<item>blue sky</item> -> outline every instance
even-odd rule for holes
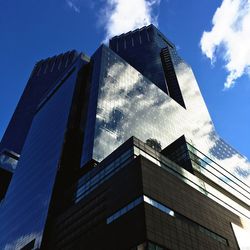
[[[77,49],[91,56],[97,47],[110,36],[124,32],[150,22],[154,22],[162,32],[178,47],[179,53],[192,67],[218,133],[237,150],[250,158],[250,132],[249,128],[250,120],[250,27],[250,15],[249,0],[204,0],[200,1],[194,0],[98,0],[94,1],[88,0],[12,0],[6,1],[0,0],[0,83],[1,87],[0,96],[0,138],[1,138],[24,88],[34,64],[39,60],[72,49]]]

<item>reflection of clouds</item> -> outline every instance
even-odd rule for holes
[[[41,242],[41,238],[42,238],[40,233],[33,232],[35,233],[32,233],[22,236],[10,243],[6,244],[4,250],[9,250],[20,249],[33,240],[36,239],[35,246],[35,248],[40,246],[37,245],[38,242]]]
[[[159,141],[164,148],[185,133],[187,140],[202,152],[207,155],[234,174],[240,175],[245,180],[249,180],[249,163],[235,153],[230,157],[225,157],[223,162],[213,150],[221,141],[216,132],[194,76],[191,68],[182,62],[178,63],[175,67],[177,76],[186,106],[186,110],[177,103],[141,74],[111,51],[107,47],[102,47],[105,51],[104,55],[108,58],[110,64],[102,65],[102,75],[100,78],[100,84],[98,98],[94,150],[94,158],[99,161],[108,155],[132,135],[145,142],[149,138],[153,138]]]
[[[97,114],[97,129],[95,137],[95,156],[99,160],[110,153],[132,135],[136,136],[145,141],[149,138],[154,138],[160,141],[166,147],[167,143],[162,142],[162,134],[166,133],[164,127],[168,127],[175,131],[174,123],[178,121],[178,104],[170,98],[158,88],[125,62],[120,61],[115,63],[109,68],[107,68],[99,92]],[[171,115],[171,119],[166,118],[166,114]],[[170,143],[175,137],[169,139]],[[119,116],[113,115],[119,112]],[[176,131],[170,134],[175,135]]]
[[[214,145],[215,141],[208,138],[209,136],[211,139],[211,135],[214,134],[214,127],[212,122],[208,111],[200,92],[199,88],[192,71],[191,68],[184,63],[179,63],[176,68],[176,72],[181,91],[186,105],[187,111],[189,116],[191,116],[195,124],[193,127],[191,127],[192,134],[190,139],[194,140],[195,144],[199,145],[199,147],[205,148],[207,152],[203,153],[208,153],[208,149]],[[203,146],[205,141],[205,147]]]
[[[250,183],[250,163],[245,159],[240,156],[240,155],[235,154],[230,157],[222,160],[221,159],[220,163],[222,166],[226,166],[226,169],[230,172],[238,177],[249,185]]]
[[[6,155],[2,154],[0,156],[0,167],[3,167],[7,169],[15,170],[16,168],[17,163],[18,161]]]
[[[184,63],[179,63],[176,69],[178,78],[185,102],[188,111],[190,111],[189,114],[195,122],[195,126],[191,129],[192,133],[192,137],[189,137],[198,149],[209,156],[230,172],[238,177],[245,182],[248,183],[250,182],[250,163],[236,152],[232,147],[219,138],[216,132],[206,106],[202,97],[197,83],[190,67],[189,67]],[[223,150],[224,153],[219,151]]]

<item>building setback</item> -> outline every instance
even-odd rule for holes
[[[217,134],[190,66],[178,55],[174,45],[154,25],[150,25],[112,38],[109,47],[102,44],[90,58],[83,54],[73,51],[41,61],[35,67],[3,138],[0,145],[0,249],[73,249],[113,250],[173,249],[248,249],[249,245],[247,238],[250,226],[250,198],[249,175],[250,163]]]

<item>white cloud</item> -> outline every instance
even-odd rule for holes
[[[200,43],[202,51],[212,62],[212,63],[216,61],[216,57],[222,57],[225,63],[225,67],[228,72],[227,78],[224,84],[225,89],[233,86],[236,80],[240,77],[245,74],[250,77],[250,0],[223,0],[222,4],[216,11],[213,17],[212,23],[213,25],[211,31],[204,31]]]
[[[106,0],[106,7],[104,11],[101,16],[101,22],[103,26],[104,24],[106,34],[105,37],[105,42],[107,42],[109,38],[134,29],[153,23],[157,26],[157,22],[158,16],[154,13],[155,7],[159,6],[161,0],[135,0],[137,1],[131,0]]]
[[[76,5],[76,1],[72,0],[66,0],[67,5],[74,11],[78,13],[80,13],[80,8]]]

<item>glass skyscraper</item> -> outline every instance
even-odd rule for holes
[[[249,175],[250,163],[219,136],[215,129],[190,66],[180,58],[174,45],[154,25],[150,25],[112,38],[109,47],[102,44],[90,58],[82,53],[70,52],[41,61],[35,66],[24,92],[2,140],[0,150],[0,176],[4,184],[1,188],[0,219],[0,249],[184,249],[184,242],[191,241],[185,249],[236,249],[243,244],[239,240],[237,226],[246,233],[250,217],[250,198]],[[134,220],[138,220],[138,226],[132,226]],[[111,241],[113,236],[120,240]]]

